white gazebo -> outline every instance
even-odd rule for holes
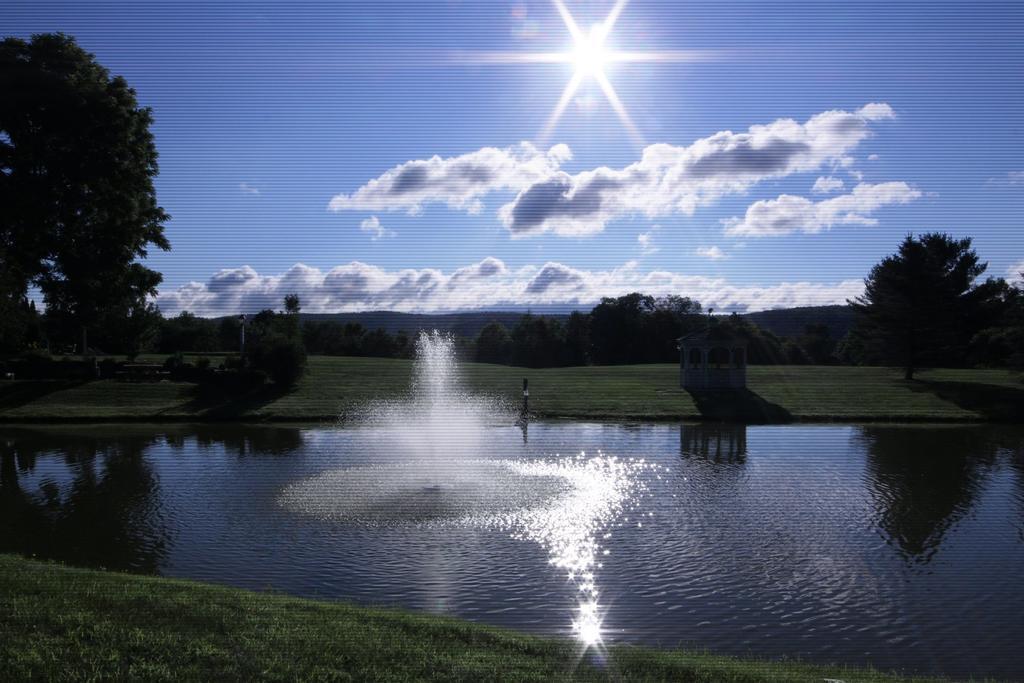
[[[712,327],[682,337],[677,340],[680,356],[680,386],[685,389],[737,389],[746,387],[746,340],[719,327]]]

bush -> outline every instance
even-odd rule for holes
[[[295,385],[305,372],[307,359],[305,349],[299,340],[275,333],[269,333],[249,347],[250,363],[252,368],[266,372],[277,385],[284,387],[291,387]]]
[[[181,352],[177,352],[168,357],[163,364],[164,369],[173,373],[174,372],[183,368],[186,364],[184,356]]]

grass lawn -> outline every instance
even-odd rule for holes
[[[715,655],[619,646],[611,648],[603,666],[590,657],[580,660],[575,643],[523,635],[454,619],[393,610],[361,608],[342,603],[312,601],[183,581],[70,568],[0,555],[0,669],[5,680],[88,680],[103,679],[160,680],[196,680],[477,681],[604,680],[703,682],[820,682],[826,678],[854,682],[909,680],[864,670],[734,659]]]
[[[472,392],[502,396],[518,407],[522,377],[530,378],[530,409],[536,416],[601,419],[674,420],[708,417],[757,421],[812,420],[1019,420],[1024,418],[1024,386],[1020,374],[1004,370],[923,370],[913,382],[903,381],[900,370],[885,368],[784,366],[753,366],[748,369],[748,392],[737,395],[695,397],[678,387],[678,366],[652,365],[564,368],[539,370],[470,363],[462,366],[465,383]],[[0,381],[0,421],[230,419],[329,420],[369,400],[398,397],[408,391],[413,363],[404,360],[334,357],[311,357],[308,372],[296,389],[283,393],[270,386],[243,396],[213,393],[188,383],[125,383],[108,380],[84,382],[34,381]]]

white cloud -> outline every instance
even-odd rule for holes
[[[754,125],[745,133],[723,131],[683,147],[666,144],[651,145],[644,149],[640,160],[619,170],[602,167],[572,175],[560,170],[520,191],[515,199],[501,208],[498,216],[514,237],[550,232],[562,235],[585,235],[602,231],[608,221],[624,215],[643,214],[649,218],[676,213],[692,215],[698,207],[709,204],[728,194],[740,193],[765,180],[817,170],[826,164],[840,164],[851,150],[871,134],[869,123],[894,116],[887,104],[870,104],[856,112],[830,111],[815,115],[803,123],[783,118],[767,125]]]
[[[1024,171],[1010,171],[1004,176],[997,178],[993,178],[989,179],[988,183],[998,185],[1024,185]]]
[[[876,161],[880,159],[880,155],[873,153],[868,156],[868,161]]]
[[[1018,287],[1024,287],[1024,258],[1022,260],[1009,267],[1006,272],[1007,280]]]
[[[371,241],[376,241],[383,238],[396,236],[395,232],[384,227],[379,220],[377,216],[372,216],[360,222],[360,230],[367,232],[372,233]]]
[[[848,167],[854,161],[848,154],[871,134],[870,123],[895,117],[889,104],[871,103],[853,112],[833,110],[820,113],[801,123],[791,119],[780,119],[766,125],[753,125],[745,132],[722,131],[684,146],[657,143],[644,148],[640,160],[619,169],[600,167],[570,175],[559,167],[572,156],[568,147],[560,144],[543,153],[528,142],[507,149],[486,148],[457,157],[410,161],[395,167],[350,194],[339,194],[329,202],[331,211],[354,209],[375,211],[403,209],[416,214],[429,203],[443,203],[454,209],[481,212],[483,196],[496,191],[514,191],[517,196],[499,209],[498,217],[515,238],[547,232],[563,235],[587,235],[602,231],[608,221],[627,215],[641,214],[650,218],[674,214],[692,215],[697,208],[714,202],[726,195],[744,192],[757,183],[798,173],[813,172],[827,165]]]
[[[728,258],[728,255],[716,245],[708,247],[698,247],[694,253],[699,256],[712,260],[720,260]]]
[[[870,103],[857,110],[857,114],[868,120],[879,120],[896,118],[895,112],[887,103]]]
[[[638,234],[637,239],[640,246],[641,252],[644,255],[652,255],[656,253],[661,249],[654,244],[654,229],[650,231]]]
[[[304,311],[311,313],[381,310],[420,312],[485,309],[556,304],[589,307],[604,297],[639,291],[658,296],[675,294],[692,297],[719,310],[759,310],[782,307],[840,303],[861,293],[864,285],[860,279],[828,284],[804,282],[782,283],[766,286],[735,286],[725,279],[663,271],[641,272],[634,260],[610,270],[585,270],[554,262],[511,270],[499,259],[489,257],[448,274],[432,268],[389,270],[356,261],[325,271],[297,263],[281,275],[261,275],[249,266],[218,271],[205,283],[193,282],[159,294],[157,302],[166,316],[185,310],[208,317],[279,308],[286,293],[299,293]]]
[[[412,160],[394,167],[349,195],[339,194],[332,198],[328,207],[330,211],[355,210],[383,211],[403,209],[413,214],[421,212],[424,204],[443,203],[454,209],[478,214],[482,209],[481,197],[493,191],[520,189],[549,176],[565,161],[572,157],[567,145],[557,145],[544,152],[525,141],[516,146],[502,149],[488,147],[461,156],[445,158],[435,156],[427,160]]]
[[[803,197],[784,194],[775,199],[757,201],[749,206],[743,218],[735,217],[722,221],[727,235],[756,237],[785,235],[798,231],[806,233],[817,233],[837,225],[877,225],[877,219],[870,218],[869,214],[886,205],[907,203],[920,197],[922,193],[903,182],[890,182],[878,184],[860,184],[854,187],[851,193],[838,196],[815,203]]]
[[[241,182],[239,186],[240,191],[244,194],[253,195],[260,195],[260,190],[257,188],[245,182]]]
[[[812,188],[812,192],[818,194],[828,194],[845,188],[845,184],[842,179],[831,176],[823,176],[817,178]]]

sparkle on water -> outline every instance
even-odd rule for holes
[[[587,648],[601,643],[603,614],[597,582],[598,558],[609,555],[598,540],[610,537],[609,530],[624,512],[636,506],[646,489],[639,474],[656,466],[639,459],[622,459],[602,453],[565,456],[555,453],[540,461],[490,457],[495,445],[481,442],[485,425],[512,421],[514,414],[497,402],[469,396],[459,386],[453,339],[436,332],[419,336],[413,392],[407,400],[371,404],[360,416],[378,464],[334,469],[287,486],[279,497],[280,504],[292,511],[342,523],[366,525],[458,525],[499,531],[543,547],[551,564],[564,571],[575,589],[576,615],[571,625],[574,636]]]

